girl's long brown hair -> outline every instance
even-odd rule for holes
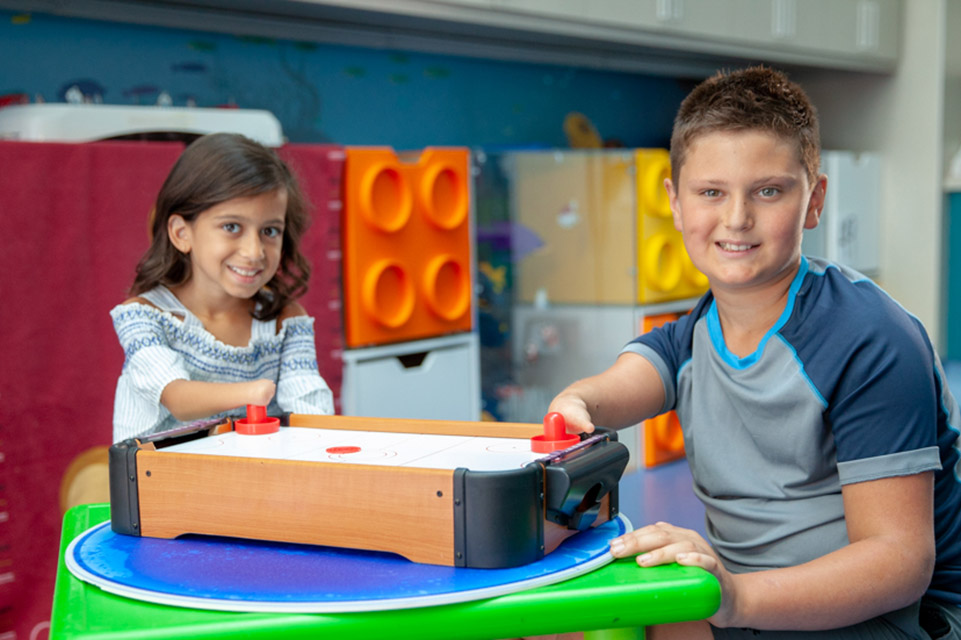
[[[159,192],[151,218],[151,244],[139,263],[130,293],[135,296],[161,285],[178,286],[191,278],[190,257],[177,250],[170,241],[167,229],[170,216],[177,214],[190,224],[206,209],[234,198],[254,196],[282,189],[288,194],[280,264],[276,274],[253,299],[257,304],[252,315],[262,320],[275,319],[287,304],[306,292],[311,267],[299,250],[300,241],[309,223],[307,205],[293,173],[274,151],[239,134],[217,133],[200,137],[188,146],[175,163]]]

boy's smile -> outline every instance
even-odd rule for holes
[[[666,181],[676,228],[683,233],[686,248],[695,266],[707,276],[715,293],[758,288],[791,281],[799,265],[802,229],[816,227],[824,199],[827,178],[819,177],[815,185],[810,185],[795,143],[760,130],[706,132],[692,142],[678,174],[678,185]]]

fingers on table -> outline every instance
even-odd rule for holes
[[[681,564],[692,564],[698,566],[704,566],[705,559],[701,557],[709,550],[700,535],[693,531],[674,526],[667,523],[661,522],[646,526],[611,541],[611,553],[616,557],[627,557],[638,555],[638,564],[642,566],[654,566],[684,560]]]

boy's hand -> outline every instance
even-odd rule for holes
[[[734,576],[728,572],[708,542],[699,534],[693,530],[685,529],[663,522],[659,522],[641,528],[614,539],[610,542],[612,555],[617,558],[629,557],[637,554],[637,564],[642,567],[651,567],[675,562],[680,565],[700,567],[708,571],[718,579],[721,589],[721,603],[719,609],[708,621],[715,626],[722,627],[731,626],[735,619],[736,595]]]
[[[573,434],[584,433],[593,433],[594,425],[584,400],[577,395],[561,392],[551,403],[546,413],[556,412],[561,414],[565,420],[568,432]]]

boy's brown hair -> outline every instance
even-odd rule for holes
[[[306,201],[292,172],[273,150],[239,134],[217,133],[200,137],[188,146],[175,163],[159,192],[150,220],[151,245],[139,262],[130,294],[137,296],[159,285],[174,286],[187,282],[191,275],[190,257],[177,250],[170,241],[168,234],[168,220],[174,213],[190,223],[210,207],[235,198],[261,195],[282,189],[288,193],[280,263],[276,274],[253,299],[257,304],[254,316],[262,320],[275,319],[287,304],[305,293],[311,268],[299,249],[301,239],[308,225],[309,217]]]
[[[807,95],[799,85],[789,80],[784,73],[760,65],[736,71],[720,71],[694,88],[681,104],[674,122],[670,152],[672,171],[672,180],[676,185],[689,148],[700,135],[717,131],[762,130],[797,143],[801,162],[806,171],[809,181],[813,183],[818,175],[820,163],[820,138],[817,112]]]

